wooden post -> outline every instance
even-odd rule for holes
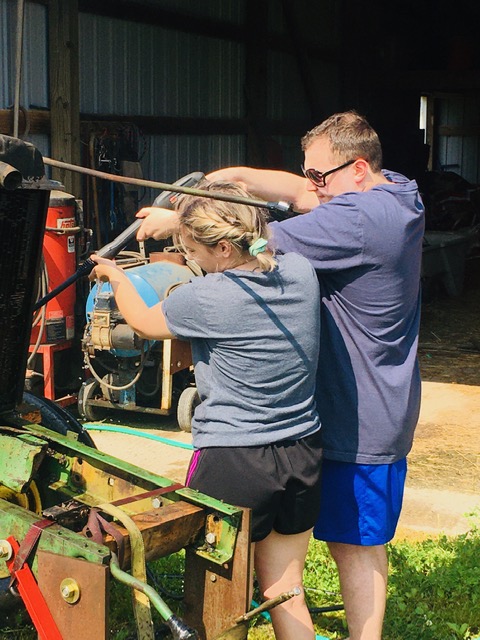
[[[51,134],[51,154],[54,159],[73,164],[80,164],[80,129],[79,106],[79,66],[78,7],[78,0],[49,0],[48,4],[49,14],[49,51]],[[80,174],[58,169],[52,169],[52,178],[58,180],[64,184],[66,191],[78,197],[81,195],[81,181]]]
[[[267,37],[268,2],[264,0],[247,0],[246,7],[246,21],[245,26],[247,34],[245,56],[245,88],[247,129],[246,164],[261,167],[268,166],[267,137],[264,130],[267,119]]]
[[[233,559],[227,564],[220,566],[199,556],[190,548],[186,547],[186,557],[184,587],[185,621],[197,630],[202,640],[212,640],[234,625],[235,620],[249,611],[251,599],[252,575],[251,540],[251,511],[245,508],[242,515],[242,524],[237,538]],[[238,633],[231,638],[246,638],[246,627],[238,626]]]

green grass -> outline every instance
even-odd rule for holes
[[[399,541],[389,545],[390,572],[387,607],[384,629],[384,640],[467,640],[480,636],[480,532],[477,515],[468,534],[455,537],[441,536],[417,542]],[[311,540],[305,574],[305,586],[310,607],[327,607],[341,603],[336,569],[323,543]],[[110,608],[111,639],[128,640],[136,638],[129,590],[113,582]],[[179,553],[149,565],[158,582],[168,592],[162,595],[170,607],[181,615],[181,602],[169,597],[182,591],[181,579],[175,577],[183,573],[183,554]],[[36,632],[25,621],[18,612],[12,612],[7,616],[0,616],[0,639],[33,640],[37,638]],[[313,616],[316,632],[334,640],[347,636],[343,611],[317,614]],[[274,640],[271,624],[261,615],[252,624],[248,640]]]

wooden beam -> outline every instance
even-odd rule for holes
[[[143,512],[133,516],[132,519],[140,530],[144,541],[146,560],[151,561],[176,552],[193,542],[205,523],[205,510],[182,500],[147,512]],[[124,541],[124,566],[130,566],[131,555],[130,542],[128,531],[119,523],[114,523]],[[117,553],[117,545],[112,536],[107,535],[104,544]]]
[[[470,92],[476,94],[480,91],[480,75],[477,70],[468,71],[438,70],[419,70],[405,71],[399,70],[395,79],[395,85],[399,88],[407,88],[411,90],[416,89],[423,92],[442,92],[450,93],[457,92],[463,95]],[[385,86],[392,82],[391,75],[383,78]]]
[[[79,104],[78,0],[49,0],[49,56],[51,119],[51,154],[55,159],[72,164],[80,164],[80,129]],[[79,174],[58,169],[54,169],[52,173],[53,178],[62,182],[68,192],[79,197],[81,193],[81,179]]]
[[[246,135],[248,128],[247,120],[242,118],[237,119],[223,118],[196,118],[184,117],[123,115],[117,114],[94,114],[80,113],[80,126],[82,134],[95,128],[96,124],[105,123],[133,124],[139,127],[145,135]],[[26,132],[37,134],[50,134],[51,128],[50,110],[28,109],[20,112],[20,133],[23,137]],[[265,120],[260,122],[260,128],[271,135],[284,135],[301,136],[311,124],[303,119],[285,119],[283,120]],[[0,133],[12,136],[13,113],[11,109],[0,109]]]
[[[447,125],[443,125],[438,128],[439,135],[444,136],[455,136],[460,137],[465,136],[472,137],[476,137],[480,136],[480,125],[469,125],[457,126]]]
[[[20,109],[19,126],[19,135],[23,137],[29,134],[50,134],[50,110],[26,109]],[[0,109],[0,133],[13,136],[13,109]]]

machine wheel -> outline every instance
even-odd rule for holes
[[[17,492],[1,484],[0,485],[0,498],[12,504],[22,507],[27,510],[35,513],[40,516],[42,513],[42,503],[40,494],[37,486],[34,480],[32,480],[29,485],[27,490],[23,493]]]
[[[25,391],[23,395],[23,401],[29,404],[40,410],[41,415],[42,425],[61,435],[66,435],[68,431],[72,431],[78,434],[78,441],[93,448],[96,448],[93,440],[88,432],[84,430],[82,424],[66,410],[51,400],[44,397],[40,397]]]
[[[196,387],[187,387],[182,392],[178,400],[177,413],[177,418],[178,424],[181,430],[187,432],[191,432],[191,424],[195,408],[201,403],[200,398]]]
[[[93,422],[102,418],[102,409],[91,405],[89,401],[98,395],[102,395],[99,382],[93,378],[89,378],[86,382],[83,383],[79,391],[78,400],[78,409],[81,416],[87,420]]]

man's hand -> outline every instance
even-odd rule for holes
[[[160,240],[169,237],[178,230],[179,219],[177,212],[167,209],[156,207],[145,207],[138,211],[136,215],[137,218],[145,218],[139,229],[136,237],[139,242],[152,238],[156,240]]]
[[[248,186],[246,182],[240,178],[238,173],[237,168],[223,168],[210,173],[205,176],[208,181],[211,182],[221,181],[226,182],[232,182],[238,184],[243,190],[248,191]]]

